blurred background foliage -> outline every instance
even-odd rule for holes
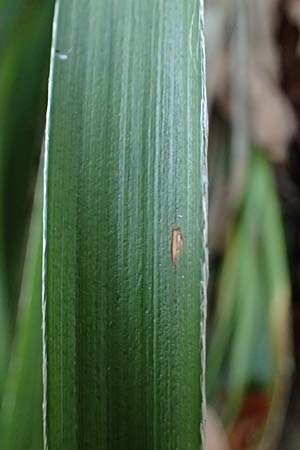
[[[41,332],[41,237],[42,215],[42,179],[37,180],[44,131],[53,8],[53,2],[44,0],[0,0],[0,7],[0,399],[1,403],[0,416],[0,448],[4,450],[42,450],[42,355]]]
[[[294,0],[208,0],[206,5],[207,84],[210,119],[209,157],[209,232],[210,266],[207,377],[207,392],[209,406],[209,450],[227,449],[235,450],[276,449],[296,450],[299,446],[299,429],[295,425],[299,402],[298,350],[299,266],[299,186],[300,142],[299,138],[300,60],[300,1]]]
[[[208,450],[297,450],[300,428],[296,422],[300,407],[298,331],[299,320],[300,254],[300,139],[298,124],[300,120],[300,2],[296,0],[206,0],[207,88],[210,120],[209,156],[209,233],[210,267],[207,375],[208,415],[207,428]],[[0,403],[0,448],[4,450],[42,450],[41,264],[42,189],[41,160],[46,106],[52,19],[54,2],[47,0],[0,0]]]

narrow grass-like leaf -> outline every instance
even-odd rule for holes
[[[202,9],[201,0],[156,0],[88,1],[57,1],[54,29],[47,136],[45,235],[45,335],[46,350],[45,435],[50,450],[102,449],[197,450],[202,446],[200,436],[203,372],[206,269],[205,245],[206,119]]]
[[[13,1],[5,1],[0,7],[1,24],[0,37],[1,42],[7,35],[7,44],[0,54],[0,210],[0,257],[3,262],[1,269],[4,273],[4,279],[6,295],[6,307],[9,312],[10,333],[13,334],[14,321],[19,295],[29,222],[36,176],[43,134],[44,118],[44,112],[46,101],[46,88],[49,59],[50,42],[53,2],[43,2],[27,0],[23,0],[19,6]],[[12,24],[9,18],[12,13],[14,17]]]
[[[238,286],[237,297],[237,307],[236,322],[234,328],[233,335],[229,357],[228,381],[227,382],[228,398],[226,408],[226,417],[231,419],[236,416],[241,406],[252,375],[251,367],[253,348],[255,341],[256,323],[258,322],[260,310],[260,304],[263,300],[260,295],[258,277],[258,269],[256,264],[255,251],[252,241],[248,238],[241,248],[242,250],[242,255],[247,255],[244,262],[241,262],[240,278]]]
[[[42,2],[27,0],[16,1],[2,0],[0,4],[1,25],[0,30],[0,403],[2,398],[2,390],[9,358],[11,342],[13,338],[15,318],[19,295],[21,278],[34,186],[42,137],[43,114],[39,115],[46,100],[46,91],[41,88],[45,85],[49,54],[51,19],[53,4],[49,2]]]
[[[42,450],[42,338],[41,327],[42,263],[42,172],[37,187],[36,197],[33,210],[26,256],[25,261],[23,279],[16,326],[16,331],[11,359],[5,385],[0,415],[0,436],[1,448],[8,450]]]
[[[268,324],[270,328],[271,340],[271,354],[275,362],[275,375],[272,381],[272,387],[273,393],[271,407],[271,412],[268,419],[265,436],[260,448],[262,450],[276,441],[280,433],[284,418],[284,414],[280,414],[287,406],[288,397],[290,385],[289,379],[291,375],[293,366],[292,357],[292,350],[290,328],[291,330],[290,302],[290,282],[288,272],[286,249],[284,245],[284,235],[279,205],[278,200],[274,194],[274,181],[269,169],[264,162],[260,162],[265,171],[266,185],[266,203],[268,207],[266,211],[264,224],[265,232],[265,238],[264,245],[265,265],[267,269],[266,278],[267,278],[271,302],[269,308]]]
[[[262,390],[272,401],[267,427],[270,431],[275,422],[272,418],[274,405],[283,406],[286,378],[290,371],[288,312],[289,284],[282,226],[271,171],[267,162],[262,155],[255,153],[250,168],[248,185],[242,212],[224,261],[219,288],[217,305],[213,322],[208,357],[208,377],[209,399],[217,405],[227,423],[231,424],[237,416],[249,389],[252,385]],[[226,401],[220,399],[225,393]]]
[[[212,400],[218,386],[217,380],[224,364],[226,357],[233,330],[233,325],[236,307],[237,293],[237,286],[240,274],[240,265],[239,256],[241,252],[241,234],[238,230],[235,235],[231,244],[227,251],[223,265],[218,290],[219,294],[213,321],[209,350],[207,358],[207,389],[208,399]]]

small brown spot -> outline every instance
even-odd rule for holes
[[[177,261],[177,259],[183,248],[184,240],[183,241],[183,236],[179,227],[172,229],[172,245],[171,249],[172,257],[172,263],[175,265]]]

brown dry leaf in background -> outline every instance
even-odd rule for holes
[[[278,0],[251,0],[246,11],[248,19],[248,68],[247,75],[249,118],[251,126],[250,131],[253,142],[267,152],[270,159],[274,162],[282,162],[286,159],[288,145],[294,135],[296,127],[296,122],[293,110],[280,85],[279,60],[278,50],[275,41],[275,27],[278,11]],[[220,63],[220,72],[216,86],[216,97],[218,102],[225,114],[232,118],[232,102],[230,84],[230,60],[231,56],[227,48],[227,55],[223,53],[222,64]],[[300,23],[300,0],[290,0],[293,10],[297,12]]]
[[[263,73],[258,65],[254,65],[250,73],[250,87],[252,130],[253,137],[256,144],[267,152],[270,159],[274,162],[282,162],[286,159],[288,146],[295,131],[296,127],[296,122],[294,114],[288,101],[275,82]]]
[[[286,11],[287,15],[291,22],[297,26],[300,30],[300,1],[298,0],[288,0],[286,4]],[[298,41],[297,50],[297,54],[300,55],[300,38]]]
[[[298,0],[287,0],[286,5],[286,11],[290,20],[295,24],[299,26],[300,28],[300,1]]]
[[[216,86],[218,82],[218,78],[221,72],[221,61],[226,45],[226,35],[228,24],[234,16],[235,11],[234,4],[234,0],[209,0],[206,5],[205,18],[206,55],[207,73],[207,90],[208,106],[210,111],[215,96]]]
[[[281,88],[280,78],[278,49],[276,45],[275,36],[275,30],[279,8],[279,4],[278,0],[251,0],[255,3],[252,9],[251,31],[250,35],[251,41],[250,71],[249,75],[250,83],[251,112],[252,124],[252,131],[255,143],[267,152],[271,160],[275,162],[281,162],[286,159],[288,146],[295,131],[296,127],[296,122],[292,108]]]

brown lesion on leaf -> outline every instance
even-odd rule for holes
[[[183,249],[184,241],[182,233],[179,227],[177,227],[172,229],[172,242],[171,246],[172,262],[175,265],[180,254]]]

